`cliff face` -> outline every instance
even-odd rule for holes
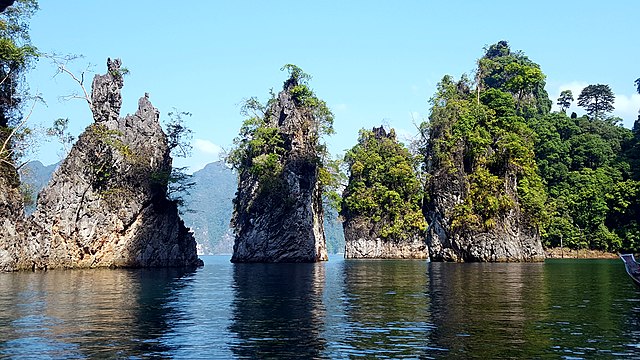
[[[197,257],[195,240],[179,217],[176,205],[166,198],[167,180],[171,170],[171,157],[166,137],[159,124],[159,113],[145,96],[139,100],[137,112],[124,118],[118,118],[121,102],[120,93],[122,78],[119,71],[120,62],[108,60],[108,74],[95,77],[93,84],[92,105],[95,123],[89,126],[74,145],[68,156],[55,172],[50,182],[39,195],[36,210],[30,219],[29,229],[25,232],[24,251],[14,257],[13,265],[5,266],[9,270],[66,268],[109,267],[197,266],[203,264]]]
[[[302,108],[295,103],[290,91],[295,84],[289,84],[278,96],[268,112],[266,123],[276,129],[282,141],[283,154],[277,166],[281,169],[275,179],[261,180],[248,170],[239,171],[239,182],[234,205],[232,224],[236,235],[231,262],[311,262],[328,260],[323,224],[323,211],[320,185],[318,180],[319,162],[314,140],[318,136],[313,124],[312,113]]]
[[[16,176],[14,169],[6,164],[1,164],[0,179],[0,229],[2,229],[2,235],[0,235],[0,271],[8,271],[13,270],[21,259],[25,259],[30,251],[26,245],[25,240],[25,231],[27,228],[24,217],[22,201],[19,190],[13,180]],[[31,263],[27,262],[23,267],[29,267]]]
[[[428,161],[428,171],[431,176],[427,186],[427,192],[430,196],[424,207],[425,216],[429,225],[427,232],[427,241],[432,261],[501,262],[544,261],[544,254],[539,233],[534,227],[528,224],[520,208],[517,197],[517,177],[513,174],[505,174],[503,186],[514,205],[508,213],[500,215],[491,228],[480,228],[464,222],[456,224],[454,210],[457,206],[461,205],[469,194],[469,178],[464,169],[463,161],[464,156],[461,145],[451,154],[453,167],[443,166],[436,161]]]
[[[393,128],[388,134],[382,126],[369,131],[361,130],[359,143],[347,153],[345,159],[350,168],[349,183],[343,193],[342,212],[345,241],[345,259],[427,259],[429,254],[425,239],[425,230],[426,226],[420,206],[422,200],[420,184],[413,169],[412,158],[407,149],[397,142]]]
[[[425,242],[424,234],[418,233],[411,234],[404,238],[382,238],[380,235],[380,229],[379,225],[363,217],[355,217],[344,221],[345,247],[344,257],[347,259],[427,259],[429,256],[429,251]]]

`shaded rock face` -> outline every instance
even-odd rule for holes
[[[368,216],[352,215],[347,213],[342,215],[344,219],[343,224],[345,239],[345,250],[344,257],[347,259],[427,259],[429,256],[428,248],[425,241],[425,235],[424,231],[415,231],[409,234],[404,234],[406,238],[400,238],[397,236],[392,236],[385,238],[381,237],[382,229],[381,222],[391,222],[392,220],[387,217],[378,222],[373,222]],[[377,128],[373,127],[372,132],[376,140],[387,138],[395,140],[395,135],[388,133],[382,126]],[[345,197],[348,195],[345,189]]]
[[[122,80],[119,71],[120,61],[109,62],[109,74],[96,77],[92,94],[95,122],[86,129],[39,196],[36,209],[25,232],[22,253],[15,255],[13,263],[5,266],[5,270],[102,267],[142,267],[197,266],[202,264],[196,253],[196,242],[179,217],[176,205],[166,198],[167,180],[171,170],[171,158],[167,140],[159,123],[159,112],[149,101],[146,95],[139,100],[137,112],[124,118],[118,118]]]
[[[14,269],[20,261],[20,259],[24,259],[29,250],[25,245],[25,236],[26,222],[25,224],[22,204],[22,200],[18,189],[7,176],[0,176],[0,228],[3,232],[0,236],[0,271],[10,271]],[[3,174],[14,169],[3,169],[2,174]],[[9,168],[4,163],[0,167]],[[22,266],[30,266],[30,262]]]
[[[309,262],[324,261],[328,259],[323,224],[323,211],[320,185],[318,181],[318,162],[315,145],[311,139],[318,137],[308,125],[312,115],[296,107],[286,85],[284,90],[279,93],[277,100],[270,112],[269,124],[278,128],[279,135],[284,139],[285,155],[281,162],[283,167],[278,183],[278,191],[265,190],[256,178],[247,171],[240,172],[238,188],[234,202],[234,211],[232,223],[236,235],[231,262]]]
[[[527,224],[519,208],[517,198],[517,179],[515,175],[507,173],[505,177],[505,186],[507,194],[512,194],[512,199],[516,205],[511,211],[497,219],[495,226],[488,230],[474,228],[467,226],[452,226],[452,214],[455,206],[462,203],[468,194],[469,184],[463,165],[462,147],[457,147],[461,150],[451,154],[455,166],[453,170],[437,165],[430,161],[427,163],[428,173],[432,175],[427,185],[427,192],[430,196],[424,207],[424,212],[429,226],[427,230],[427,243],[432,261],[479,262],[527,262],[544,261],[544,254],[539,233],[536,229]]]

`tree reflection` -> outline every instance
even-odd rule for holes
[[[92,269],[88,270],[59,270],[42,273],[28,273],[0,274],[0,306],[3,310],[0,320],[0,355],[33,357],[98,358],[123,358],[144,356],[165,357],[171,349],[162,343],[161,338],[170,328],[170,322],[180,316],[176,309],[167,305],[176,290],[186,285],[185,277],[190,273],[185,270],[178,269],[129,270]]]
[[[378,261],[357,260],[359,261],[345,261],[343,278],[345,291],[343,306],[348,319],[343,348],[344,353],[357,356],[382,356],[401,357],[430,356],[438,351],[430,345],[429,334],[435,328],[431,322],[430,303],[427,293],[428,278],[426,274],[427,262],[423,261],[392,260]]]
[[[325,310],[322,300],[325,277],[323,262],[314,264],[234,264],[233,279],[234,286],[233,317],[229,330],[237,336],[230,348],[237,357],[257,358],[273,357],[284,358],[311,358],[320,356],[325,347],[325,341],[320,335],[324,324]]]
[[[438,329],[433,333],[433,340],[452,354],[485,358],[520,357],[529,358],[531,349],[542,349],[549,346],[549,339],[537,333],[537,318],[531,314],[540,314],[547,305],[546,294],[540,289],[543,285],[543,264],[503,263],[469,263],[465,264],[445,263],[431,263],[429,267],[430,281],[430,291],[433,301],[433,317]]]

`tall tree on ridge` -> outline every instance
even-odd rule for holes
[[[563,90],[560,94],[560,95],[557,101],[557,105],[560,106],[561,111],[566,114],[566,110],[571,106],[571,104],[574,100],[571,90]]]
[[[606,113],[611,112],[615,109],[613,105],[615,97],[609,85],[601,84],[597,84],[595,85],[589,85],[583,89],[578,97],[578,105],[585,108],[586,111],[589,116],[594,119],[600,119]]]

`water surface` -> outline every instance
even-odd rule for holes
[[[231,264],[226,256],[204,257],[205,267],[192,271],[173,269],[145,270],[75,270],[32,273],[0,273],[0,358],[41,358],[64,359],[106,358],[367,358],[372,357],[413,358],[640,358],[640,291],[628,279],[620,260],[549,260],[543,264],[454,264],[417,261],[344,261],[336,256],[321,264]]]

